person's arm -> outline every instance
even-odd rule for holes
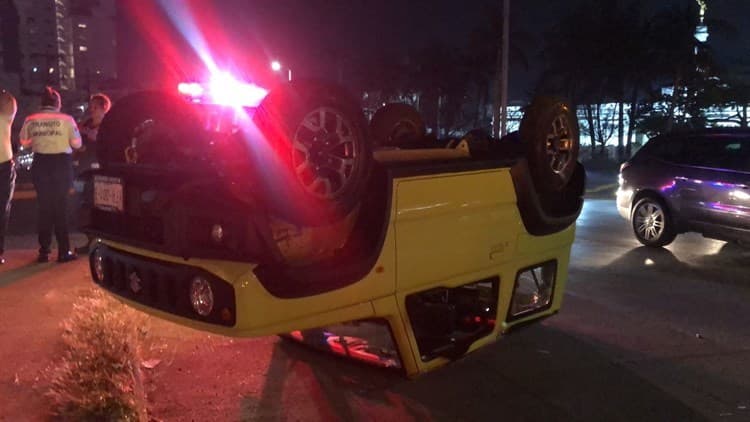
[[[23,148],[28,148],[30,147],[32,142],[28,133],[28,126],[29,122],[27,118],[24,122],[24,123],[20,132],[19,140],[20,144]]]
[[[70,117],[69,124],[69,143],[71,147],[75,150],[79,149],[82,145],[82,141],[80,133],[77,125],[74,119]]]

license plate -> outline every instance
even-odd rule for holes
[[[97,176],[94,177],[94,205],[95,207],[103,210],[121,212],[124,210],[123,201],[123,186],[121,178],[102,176]]]

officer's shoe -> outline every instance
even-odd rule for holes
[[[49,257],[48,254],[44,253],[39,253],[37,260],[38,263],[45,263],[49,261]]]

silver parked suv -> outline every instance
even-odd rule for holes
[[[726,128],[665,134],[652,138],[628,161],[621,165],[617,195],[617,206],[621,215],[630,222],[637,239],[646,246],[660,247],[671,243],[677,234],[691,231],[702,233],[705,237],[750,244],[750,129],[730,129]]]

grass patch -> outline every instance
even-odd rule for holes
[[[121,304],[103,293],[100,289],[92,289],[89,293],[74,302],[72,316],[63,322],[62,355],[51,371],[51,386],[47,394],[52,406],[52,414],[55,419],[83,421],[147,421],[147,403],[143,377],[140,366],[147,336],[146,316]]]

